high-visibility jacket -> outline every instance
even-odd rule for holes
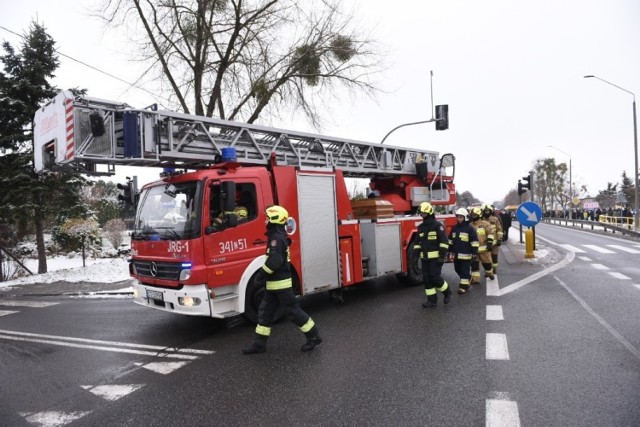
[[[267,248],[266,252],[267,258],[262,268],[266,274],[266,291],[275,291],[290,288],[292,287],[292,278],[290,264],[290,256],[289,249],[290,239],[288,238],[283,226],[279,225],[271,224],[268,229],[267,233]]]
[[[494,234],[496,241],[496,243],[501,242],[503,237],[503,230],[502,225],[500,220],[496,215],[492,214],[485,218],[484,219],[492,225],[492,230]]]
[[[418,239],[414,245],[414,249],[419,250],[421,259],[431,259],[444,258],[448,250],[449,244],[444,226],[432,216],[423,219],[423,222],[417,227],[418,233]]]
[[[467,221],[455,225],[452,230],[449,236],[449,248],[455,255],[456,259],[461,260],[471,260],[473,255],[477,255],[479,246],[478,237],[475,228],[470,225]]]
[[[495,237],[492,231],[492,225],[488,222],[479,218],[471,222],[471,226],[475,228],[477,235],[479,244],[478,249],[478,253],[482,253],[487,252],[487,244],[490,243],[494,245],[495,241]]]

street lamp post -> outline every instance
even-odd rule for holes
[[[639,229],[639,180],[638,154],[637,128],[636,109],[635,94],[630,91],[596,76],[594,75],[588,75],[583,78],[594,78],[632,95],[633,99],[632,107],[633,109],[633,125],[634,147],[634,164],[635,168],[634,173],[635,190],[634,197],[634,207],[635,211],[634,218],[634,228],[637,232]]]
[[[572,160],[571,156],[567,153],[551,145],[548,145],[549,148],[552,148],[556,150],[569,157],[569,206],[571,209],[571,206],[573,202],[572,179]],[[569,214],[571,214],[571,210],[570,208],[569,210]]]

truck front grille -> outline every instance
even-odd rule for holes
[[[141,276],[161,279],[170,280],[178,280],[181,269],[181,263],[160,262],[150,261],[133,261],[137,274]]]

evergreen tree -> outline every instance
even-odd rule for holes
[[[86,180],[76,174],[62,173],[37,175],[34,171],[32,137],[33,133],[32,119],[35,112],[43,102],[55,96],[57,90],[47,81],[52,78],[59,63],[55,48],[55,43],[41,24],[33,22],[25,35],[19,52],[6,41],[2,46],[5,52],[0,58],[4,68],[0,73],[0,223],[13,225],[24,233],[35,232],[39,258],[38,273],[45,273],[47,269],[44,241],[44,228],[48,220],[62,211],[75,210],[86,210],[79,196],[80,188],[86,184]]]

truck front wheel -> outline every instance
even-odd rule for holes
[[[419,251],[413,248],[414,242],[412,241],[409,245],[407,249],[407,272],[402,274],[398,275],[399,280],[403,283],[409,286],[415,286],[423,283],[420,254]]]

